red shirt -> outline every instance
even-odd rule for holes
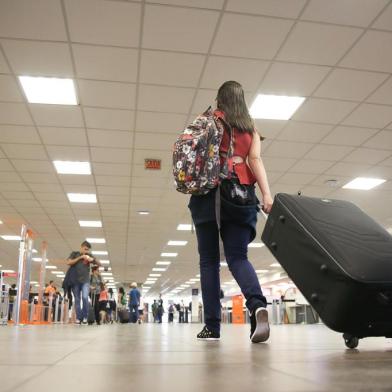
[[[234,149],[233,156],[238,156],[243,159],[243,163],[233,163],[232,159],[228,159],[229,171],[230,172],[234,171],[239,179],[240,183],[249,185],[255,183],[256,179],[253,174],[250,168],[246,162],[248,156],[252,141],[253,135],[246,132],[239,132],[236,128],[232,128],[233,134]],[[230,136],[229,132],[225,129],[219,151],[222,153],[227,154],[229,148],[230,140]],[[224,113],[216,109],[214,113],[217,118],[224,118]],[[222,164],[225,158],[222,156],[221,162]]]

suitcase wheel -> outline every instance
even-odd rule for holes
[[[342,335],[345,342],[346,347],[353,349],[357,347],[359,342],[359,338],[346,333]]]

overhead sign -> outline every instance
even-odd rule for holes
[[[15,272],[12,273],[8,272],[4,272],[2,273],[3,277],[12,277],[16,278],[17,277],[17,273]]]
[[[161,160],[159,159],[145,159],[145,169],[158,170],[162,169],[161,168]]]

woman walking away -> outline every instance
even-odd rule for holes
[[[255,128],[245,101],[242,86],[234,81],[227,81],[220,87],[216,98],[217,106],[213,116],[220,127],[223,123],[224,131],[219,150],[221,165],[228,164],[229,179],[223,180],[219,188],[220,195],[220,219],[216,217],[216,188],[201,196],[192,195],[189,204],[196,230],[200,260],[201,284],[206,326],[196,337],[201,340],[220,340],[221,309],[220,304],[220,275],[219,233],[222,239],[225,256],[230,270],[246,299],[246,304],[251,316],[251,329],[250,338],[253,343],[265,342],[269,337],[269,328],[266,297],[264,297],[255,271],[247,256],[248,245],[255,238],[258,207],[259,202],[255,194],[255,182],[263,195],[262,207],[265,213],[269,213],[273,203],[264,166],[260,156],[262,139]]]

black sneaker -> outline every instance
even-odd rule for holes
[[[211,341],[215,341],[220,340],[220,334],[215,332],[210,331],[206,325],[198,335],[197,333],[197,339],[200,340]]]
[[[250,339],[253,343],[257,343],[264,342],[269,338],[270,331],[268,319],[268,313],[267,309],[260,307],[255,310],[251,316],[251,330]]]

